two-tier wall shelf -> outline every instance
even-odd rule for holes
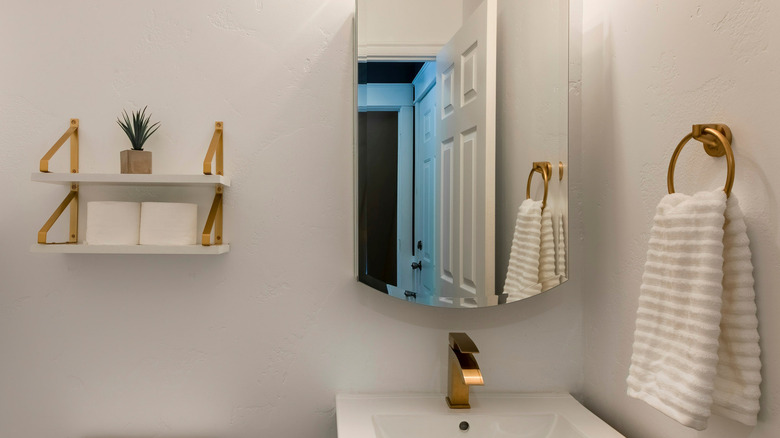
[[[224,176],[223,167],[223,122],[216,122],[213,136],[205,157],[203,167],[203,174],[184,175],[158,174],[79,174],[78,162],[79,152],[78,133],[79,123],[78,119],[71,119],[70,127],[40,161],[40,172],[31,173],[31,181],[63,185],[70,187],[69,193],[40,230],[37,237],[38,243],[31,247],[31,252],[48,253],[107,254],[176,254],[213,255],[228,253],[231,245],[223,242],[222,217],[222,199],[225,188],[230,186],[230,179]],[[165,246],[149,245],[91,245],[78,242],[79,188],[83,185],[155,186],[213,186],[215,191],[214,198],[198,245]],[[48,166],[49,161],[61,146],[70,139],[70,173],[49,173]],[[70,211],[69,237],[67,242],[55,243],[47,241],[47,234],[53,225],[68,207]]]

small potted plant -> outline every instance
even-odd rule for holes
[[[143,151],[143,146],[150,136],[159,128],[160,121],[150,125],[150,116],[145,116],[146,106],[142,110],[132,112],[130,117],[125,110],[123,110],[122,119],[118,118],[117,122],[129,138],[131,143],[132,149],[120,151],[121,174],[152,174],[152,160],[151,151]]]

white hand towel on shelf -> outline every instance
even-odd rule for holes
[[[560,280],[555,271],[556,266],[555,253],[555,244],[553,230],[552,217],[550,209],[546,208],[543,211],[541,221],[541,236],[540,255],[539,276],[538,280],[541,285],[541,291],[545,291],[560,284]]]
[[[512,302],[538,294],[542,290],[539,281],[539,271],[541,247],[541,235],[542,201],[535,201],[531,199],[526,199],[521,204],[518,209],[507,274],[503,292],[508,295],[507,302]]]
[[[713,192],[701,192],[691,196],[680,194],[667,195],[660,202],[654,219],[640,294],[633,351],[627,382],[629,396],[642,400],[684,425],[702,431],[712,411],[749,424],[755,424],[758,407],[758,384],[760,380],[752,269],[742,215],[733,194],[728,204],[723,189]]]

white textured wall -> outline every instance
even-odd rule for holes
[[[439,45],[445,44],[458,29],[463,19],[464,6],[457,0],[391,0],[357,0],[359,41],[361,46],[390,44],[399,45],[416,45],[420,44]]]
[[[778,201],[780,151],[776,131],[780,93],[776,74],[780,66],[780,3],[773,0],[661,0],[650,2],[611,0],[584,0],[583,73],[583,129],[585,252],[588,256],[583,293],[585,332],[585,404],[631,438],[686,437],[727,438],[775,438],[780,430],[780,320],[775,315],[780,306],[780,248]],[[650,227],[656,204],[666,192],[666,171],[673,149],[694,123],[727,122],[735,135],[736,179],[733,192],[740,200],[745,213],[752,250],[758,299],[764,382],[758,426],[754,429],[714,416],[707,431],[697,432],[684,428],[643,403],[625,395],[637,303]],[[684,149],[676,172],[677,190],[684,192],[717,188],[725,179],[725,159],[712,159],[694,142]]]
[[[520,304],[477,310],[419,308],[382,295],[354,281],[352,243],[353,0],[138,1],[134,2],[5,0],[0,18],[0,193],[2,242],[0,246],[0,437],[72,438],[129,436],[276,437],[335,437],[335,394],[339,392],[444,391],[446,332],[466,329],[483,351],[478,357],[487,381],[483,391],[579,390],[581,379],[581,311],[579,279]],[[118,153],[126,141],[114,121],[120,110],[147,104],[164,126],[150,141],[156,172],[197,173],[215,120],[225,121],[226,172],[234,181],[226,196],[226,233],[233,242],[231,253],[220,257],[48,255],[28,253],[39,227],[65,195],[65,188],[29,182],[40,157],[63,132],[70,117],[80,117],[82,172],[118,171]],[[84,200],[111,197],[209,198],[209,192],[84,189]],[[575,242],[582,228],[572,228]]]

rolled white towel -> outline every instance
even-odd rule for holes
[[[145,245],[195,245],[197,236],[197,204],[157,202],[144,202],[141,206],[140,237],[140,244]]]
[[[139,228],[141,204],[137,202],[93,201],[87,203],[86,243],[90,245],[139,245]]]

